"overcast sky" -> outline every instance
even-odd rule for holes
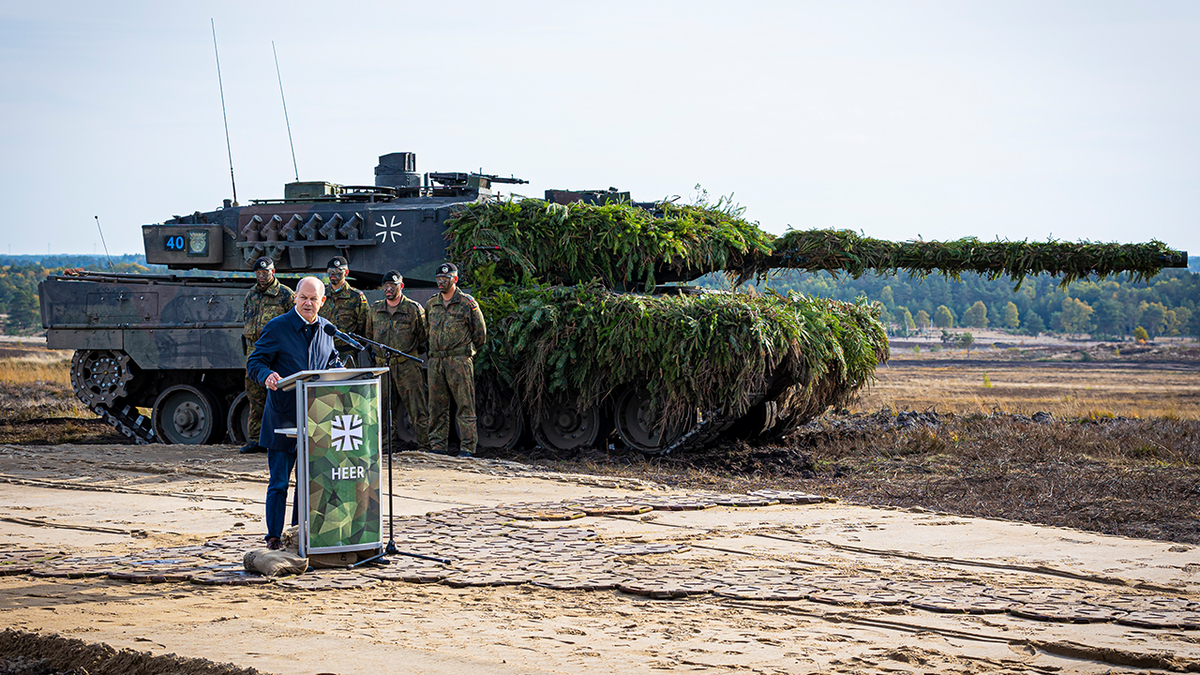
[[[767,230],[846,228],[887,239],[1022,238],[1134,242],[1153,239],[1200,254],[1200,2],[1129,1],[829,2],[464,2],[450,3],[34,2],[0,4],[0,172],[4,193],[3,253],[102,253],[94,216],[99,215],[111,253],[141,252],[140,225],[216,206],[232,195],[210,20],[215,18],[238,199],[277,198],[294,176],[271,43],[276,45],[301,179],[370,185],[379,154],[416,151],[419,171],[483,171],[526,178],[521,194],[540,197],[545,190],[619,187],[641,201],[678,195],[690,201],[697,183],[714,195],[731,195]]]

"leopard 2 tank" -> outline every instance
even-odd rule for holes
[[[492,186],[526,181],[479,173],[417,173],[413,153],[382,155],[371,187],[307,181],[286,184],[283,198],[224,206],[142,227],[147,262],[190,274],[126,275],[80,272],[49,276],[38,289],[49,348],[76,350],[71,369],[73,390],[90,408],[134,441],[198,444],[245,440],[248,410],[243,389],[245,357],[241,342],[243,298],[255,281],[246,273],[258,257],[269,256],[284,280],[321,272],[334,255],[347,258],[356,285],[372,295],[384,272],[396,268],[405,276],[406,294],[420,302],[435,294],[434,271],[442,261],[454,260],[489,321],[489,340],[475,360],[479,449],[511,448],[530,441],[558,451],[620,443],[648,454],[685,451],[721,436],[760,438],[784,435],[831,406],[842,405],[873,378],[875,366],[889,357],[886,334],[875,306],[802,296],[714,291],[687,285],[708,273],[722,273],[739,281],[777,268],[847,270],[972,270],[995,275],[1041,270],[1070,277],[1130,270],[1148,276],[1162,267],[1186,266],[1186,256],[1155,242],[1110,250],[1095,260],[1071,245],[1045,251],[1020,242],[936,248],[937,242],[886,243],[836,231],[791,232],[777,239],[743,218],[731,203],[634,202],[624,192],[548,190],[544,199],[497,199]],[[401,437],[413,438],[409,419],[397,424]]]

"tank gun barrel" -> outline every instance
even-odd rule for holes
[[[856,279],[869,271],[885,275],[903,270],[922,276],[935,272],[957,280],[963,272],[977,272],[993,279],[1007,276],[1018,284],[1026,276],[1046,273],[1061,277],[1064,286],[1078,279],[1129,272],[1139,281],[1155,276],[1162,268],[1187,266],[1187,253],[1171,249],[1160,241],[1132,244],[1080,242],[981,241],[973,237],[950,241],[891,241],[865,237],[848,230],[791,231],[780,237],[772,236],[731,210],[702,205],[655,204],[650,208],[627,202],[593,204],[581,200],[561,204],[548,200],[526,199],[512,202],[463,205],[447,222],[451,257],[468,265],[499,264],[502,273],[527,273],[555,283],[575,284],[597,279],[611,287],[653,286],[657,283],[693,280],[707,273],[722,272],[740,281],[782,270],[845,272]]]
[[[857,279],[868,271],[884,274],[905,270],[923,276],[935,271],[957,280],[963,272],[976,272],[994,279],[1005,276],[1019,283],[1025,276],[1045,273],[1062,277],[1062,284],[1093,276],[1101,278],[1129,271],[1138,281],[1151,277],[1164,268],[1186,268],[1188,259],[1186,252],[1173,250],[1160,241],[1131,244],[1049,241],[1045,242],[1005,241],[984,242],[974,238],[943,242],[923,241],[896,242],[865,237],[848,230],[811,230],[790,232],[775,241],[772,254],[764,260],[754,262],[756,275],[771,269],[824,270],[836,273],[842,271]]]

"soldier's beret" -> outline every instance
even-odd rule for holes
[[[253,265],[252,269],[256,271],[261,270],[273,270],[275,267],[273,260],[269,257],[264,256],[257,259]]]
[[[341,256],[336,256],[330,260],[327,266],[327,269],[345,269],[349,266],[345,258]]]
[[[435,276],[458,276],[458,268],[452,263],[443,263],[438,269]]]
[[[389,283],[398,284],[402,283],[403,279],[402,275],[397,270],[390,270],[382,275],[381,283]]]

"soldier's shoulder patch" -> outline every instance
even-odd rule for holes
[[[463,293],[462,297],[465,304],[472,309],[478,308],[478,304],[476,300],[469,294]]]

